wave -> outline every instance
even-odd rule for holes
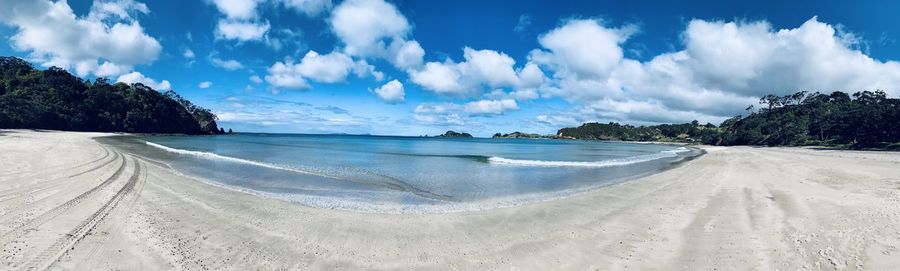
[[[398,191],[412,193],[421,197],[450,202],[455,201],[452,197],[433,193],[416,187],[399,179],[387,175],[369,172],[362,173],[381,178],[383,182],[372,182],[359,180],[355,178],[351,178],[316,172],[311,170],[303,170],[295,167],[285,166],[232,157],[217,154],[208,152],[195,151],[173,148],[147,141],[145,141],[146,145],[158,148],[168,152],[213,160],[219,160],[245,164],[278,170],[282,170],[321,177],[334,180],[351,182],[382,187]],[[347,167],[342,170],[352,170]]]
[[[331,177],[320,174],[295,168],[266,163],[250,160],[226,156],[208,152],[186,150],[174,148],[151,142],[145,141],[146,145],[161,149],[168,152],[213,160],[220,160],[251,165],[273,169],[280,170],[290,171],[298,173],[313,175],[323,177]]]
[[[677,157],[679,153],[691,151],[683,146],[675,149],[662,151],[657,153],[630,157],[597,161],[559,161],[533,160],[513,159],[493,156],[488,158],[488,162],[495,164],[519,166],[544,167],[573,167],[600,168],[622,166],[647,162],[660,159]]]

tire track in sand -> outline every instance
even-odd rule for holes
[[[27,265],[29,270],[43,270],[47,269],[55,263],[70,249],[74,247],[76,243],[82,239],[89,233],[127,196],[134,190],[136,184],[140,178],[142,165],[134,158],[130,158],[135,166],[133,173],[126,184],[109,200],[100,208],[81,222],[67,234],[63,238],[59,239],[51,246],[42,252]]]
[[[116,171],[108,178],[103,182],[98,185],[68,201],[49,210],[34,218],[27,221],[0,236],[0,244],[6,244],[11,240],[19,237],[25,233],[29,229],[35,228],[58,216],[67,210],[75,206],[86,198],[94,194],[114,181],[121,175],[127,165],[126,160],[123,158],[122,162]]]

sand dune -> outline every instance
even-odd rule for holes
[[[0,136],[0,269],[192,269],[425,269],[458,270],[491,269],[558,270],[656,270],[835,269],[900,270],[900,153],[828,151],[788,148],[707,147],[708,154],[662,173],[559,200],[480,212],[418,215],[367,214],[311,208],[224,189],[182,175],[161,164],[97,143],[90,138],[103,134],[6,130]]]

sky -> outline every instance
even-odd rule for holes
[[[900,94],[900,18],[900,1],[536,1],[224,0],[168,1],[102,0],[88,1],[0,0],[0,55],[21,57],[42,68],[57,66],[89,81],[102,76],[114,81],[145,84],[161,91],[170,89],[219,115],[219,126],[247,132],[376,134],[385,135],[436,135],[450,129],[480,136],[517,131],[548,134],[586,122],[617,122],[638,125],[695,121],[717,123],[739,114],[765,94],[787,94],[801,90],[826,92],[882,89],[894,98]]]

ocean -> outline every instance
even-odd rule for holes
[[[438,138],[354,135],[323,135],[238,133],[218,136],[118,136],[102,138],[101,142],[172,168],[183,174],[221,187],[284,200],[313,207],[375,213],[440,213],[491,209],[556,199],[659,172],[700,154],[699,150],[679,146],[596,141],[529,139]]]

